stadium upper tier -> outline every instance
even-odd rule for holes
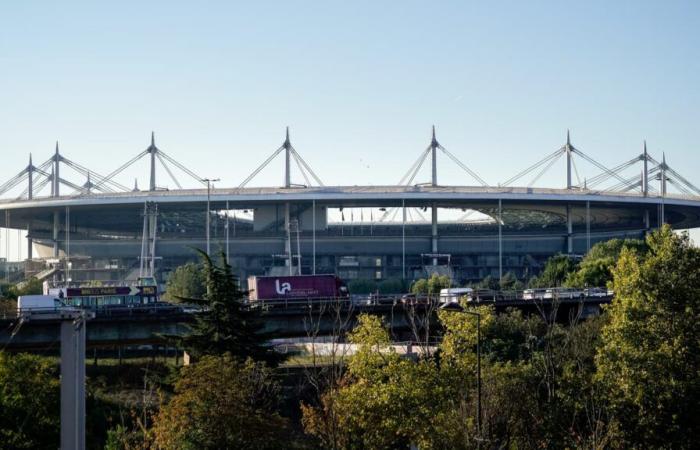
[[[700,190],[666,163],[665,156],[656,161],[644,148],[642,154],[609,169],[573,146],[568,136],[565,145],[509,179],[491,186],[438,142],[433,131],[431,142],[396,185],[372,186],[326,186],[291,144],[289,138],[236,187],[213,187],[218,180],[204,179],[155,146],[153,136],[149,147],[106,176],[95,172],[61,155],[57,148],[53,156],[39,165],[29,164],[0,188],[0,227],[26,231],[28,260],[37,254],[44,262],[62,267],[66,277],[124,277],[134,272],[166,275],[176,265],[196,257],[192,248],[225,249],[241,277],[295,270],[300,273],[335,273],[344,278],[416,278],[439,269],[461,280],[476,280],[510,271],[523,278],[537,272],[548,257],[556,253],[583,254],[595,243],[613,238],[640,238],[664,222],[678,229],[700,228]],[[284,179],[280,187],[249,187],[250,182],[279,155],[285,157]],[[150,175],[144,189],[129,188],[115,181],[141,159],[150,159]],[[450,165],[463,171],[459,186],[438,183],[437,154],[448,157]],[[565,187],[560,189],[534,186],[557,161],[565,161]],[[175,174],[185,175],[198,189],[184,188]],[[590,177],[581,179],[578,163],[594,169]],[[430,169],[430,182],[419,182],[422,166]],[[176,186],[166,190],[157,181],[157,174]],[[292,182],[292,166],[304,181],[301,185]]]

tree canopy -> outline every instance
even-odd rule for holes
[[[202,265],[190,262],[176,268],[170,275],[166,283],[165,298],[172,301],[187,301],[187,299],[201,299],[204,295],[206,291],[206,277]]]
[[[221,356],[205,356],[195,364],[184,367],[174,387],[175,395],[160,411],[155,418],[152,431],[155,447],[163,449],[249,449],[254,450],[288,448],[290,430],[287,421],[276,412],[280,386],[274,381],[271,371],[263,365],[249,360],[242,362],[228,354]]]
[[[648,252],[644,255],[629,248],[622,249],[619,261],[613,270],[613,283],[615,299],[608,309],[609,321],[602,331],[603,344],[597,355],[598,377],[608,388],[608,395],[629,446],[637,448],[692,448],[697,442],[700,425],[697,407],[700,402],[700,250],[692,245],[687,234],[676,234],[667,225],[647,237]]]
[[[245,304],[246,292],[241,291],[223,252],[220,256],[220,263],[216,265],[206,253],[201,252],[206,283],[206,291],[202,299],[187,299],[203,307],[203,311],[196,315],[196,321],[191,327],[190,333],[178,339],[179,345],[185,348],[192,356],[199,357],[206,355],[221,355],[227,353],[242,360],[249,358],[259,361],[264,361],[274,365],[283,359],[268,343],[271,335],[263,332],[264,324],[261,319],[259,309],[248,308]]]

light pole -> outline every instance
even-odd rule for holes
[[[477,320],[477,430],[480,438],[481,434],[482,425],[481,421],[482,417],[482,390],[481,367],[481,334],[480,330],[481,314],[471,311],[469,311],[457,303],[455,302],[445,303],[441,308],[443,310],[457,312],[476,316]]]
[[[212,179],[206,178],[201,180],[202,182],[206,182],[207,186],[207,198],[206,221],[206,251],[207,255],[210,255],[210,199],[211,183],[220,181],[220,179]]]

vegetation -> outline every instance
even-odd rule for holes
[[[273,379],[272,371],[263,365],[249,360],[242,362],[226,354],[222,356],[206,356],[192,366],[184,367],[175,385],[175,396],[155,415],[152,436],[154,447],[164,449],[277,449],[287,447],[290,430],[287,422],[276,411],[280,387]]]
[[[196,358],[206,355],[222,355],[226,353],[243,361],[249,358],[275,365],[283,358],[266,342],[272,337],[262,332],[263,324],[259,316],[259,310],[243,307],[246,293],[240,289],[224,254],[220,254],[220,264],[216,265],[207,254],[201,252],[206,283],[206,291],[203,298],[192,298],[187,300],[203,307],[203,311],[196,316],[196,322],[191,326],[192,330],[189,334],[177,339],[178,345]]]
[[[426,279],[420,279],[415,281],[411,287],[411,293],[417,294],[438,295],[441,289],[448,288],[451,286],[451,281],[449,277],[445,275],[441,275],[433,274],[432,276]]]
[[[186,302],[190,299],[201,299],[204,295],[206,291],[206,278],[202,265],[190,262],[176,268],[170,275],[167,281],[164,299],[171,301],[178,302],[182,301]]]
[[[555,323],[544,310],[530,315],[514,309],[498,313],[491,307],[470,308],[462,312],[439,310],[434,317],[439,325],[439,341],[426,333],[420,352],[405,356],[392,345],[392,331],[380,315],[359,315],[355,328],[342,338],[355,345],[356,353],[314,358],[291,380],[288,372],[275,368],[256,320],[240,307],[241,292],[224,260],[218,265],[203,257],[207,290],[201,302],[208,309],[183,343],[198,356],[194,364],[169,373],[162,369],[156,378],[143,377],[143,400],[148,385],[153,403],[142,400],[139,407],[123,412],[105,401],[88,403],[88,427],[94,444],[107,417],[112,423],[105,449],[272,448],[341,449],[461,449],[490,448],[527,449],[559,448],[602,449],[695,448],[700,424],[696,411],[700,398],[700,250],[692,246],[687,235],[676,234],[666,227],[649,235],[645,241],[620,241],[596,245],[580,263],[556,255],[537,281],[541,283],[608,283],[617,295],[601,316],[581,322]],[[55,362],[43,357],[0,354],[0,443],[2,448],[55,448],[58,434],[58,377]],[[437,293],[444,280],[433,276],[416,289]],[[139,381],[142,374],[131,371],[113,379]],[[104,398],[106,394],[95,390],[96,379],[89,379],[92,390]],[[515,282],[510,276],[498,284],[502,287]]]

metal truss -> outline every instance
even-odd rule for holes
[[[312,185],[311,178],[319,186],[324,186],[324,184],[307,163],[295,149],[291,144],[289,134],[289,127],[287,127],[285,140],[282,145],[277,149],[259,166],[252,172],[238,186],[239,189],[243,188],[252,180],[281,153],[285,150],[285,176],[284,187],[304,187]],[[305,185],[291,183],[291,171],[290,162],[293,159],[304,179],[306,183]]]

